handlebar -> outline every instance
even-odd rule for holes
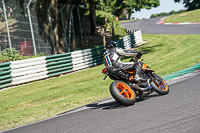
[[[140,59],[142,55],[146,54],[146,52],[140,52],[141,54],[139,58],[137,56],[135,58],[133,55],[134,59],[133,58],[129,61],[133,61],[135,59],[137,62],[138,60],[139,59]]]

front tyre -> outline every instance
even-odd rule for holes
[[[152,84],[155,90],[158,94],[165,95],[169,93],[169,87],[165,80],[164,80],[156,74],[154,73],[152,76],[153,79]]]
[[[126,105],[133,105],[136,101],[136,95],[134,91],[133,91],[129,85],[124,82],[120,80],[117,80],[113,82],[112,83],[110,86],[110,92],[112,96],[115,100],[121,104]]]

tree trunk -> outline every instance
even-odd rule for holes
[[[130,20],[131,19],[132,11],[128,11],[128,19]]]
[[[95,8],[95,4],[93,0],[89,0],[89,8],[90,16],[91,30],[92,35],[96,35],[95,36],[97,35],[96,24],[96,15]]]

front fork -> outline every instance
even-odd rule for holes
[[[159,76],[157,76],[157,74],[152,73],[148,73],[149,76],[151,80],[151,82],[154,82],[159,85],[162,83],[162,78],[161,80]]]

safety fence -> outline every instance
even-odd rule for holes
[[[103,58],[104,47],[103,46],[101,47],[93,48],[89,49],[81,50],[69,53],[41,57],[9,62],[0,64],[0,89],[6,87],[25,83],[38,80],[47,78],[59,75],[76,71],[93,66],[98,65],[103,63],[102,57]]]
[[[143,42],[142,39],[142,35],[141,30],[136,30],[138,31],[134,30],[132,30],[128,32],[130,33],[130,34],[117,41],[117,46],[122,48],[125,49],[130,49],[134,47],[135,45]]]
[[[80,13],[83,9],[79,2],[66,1],[62,2],[57,2],[34,0],[0,0],[0,54],[4,52],[5,49],[9,49],[11,52],[13,48],[24,56],[30,56],[40,54],[42,53],[46,55],[49,55],[58,53],[58,48],[56,44],[62,45],[63,51],[68,52],[73,51],[77,49],[86,47],[90,44],[90,40],[88,40],[89,30],[84,30],[89,28],[89,25],[84,27],[85,23],[81,21],[81,13]],[[86,16],[82,16],[83,18]],[[85,33],[83,32],[88,31]]]

